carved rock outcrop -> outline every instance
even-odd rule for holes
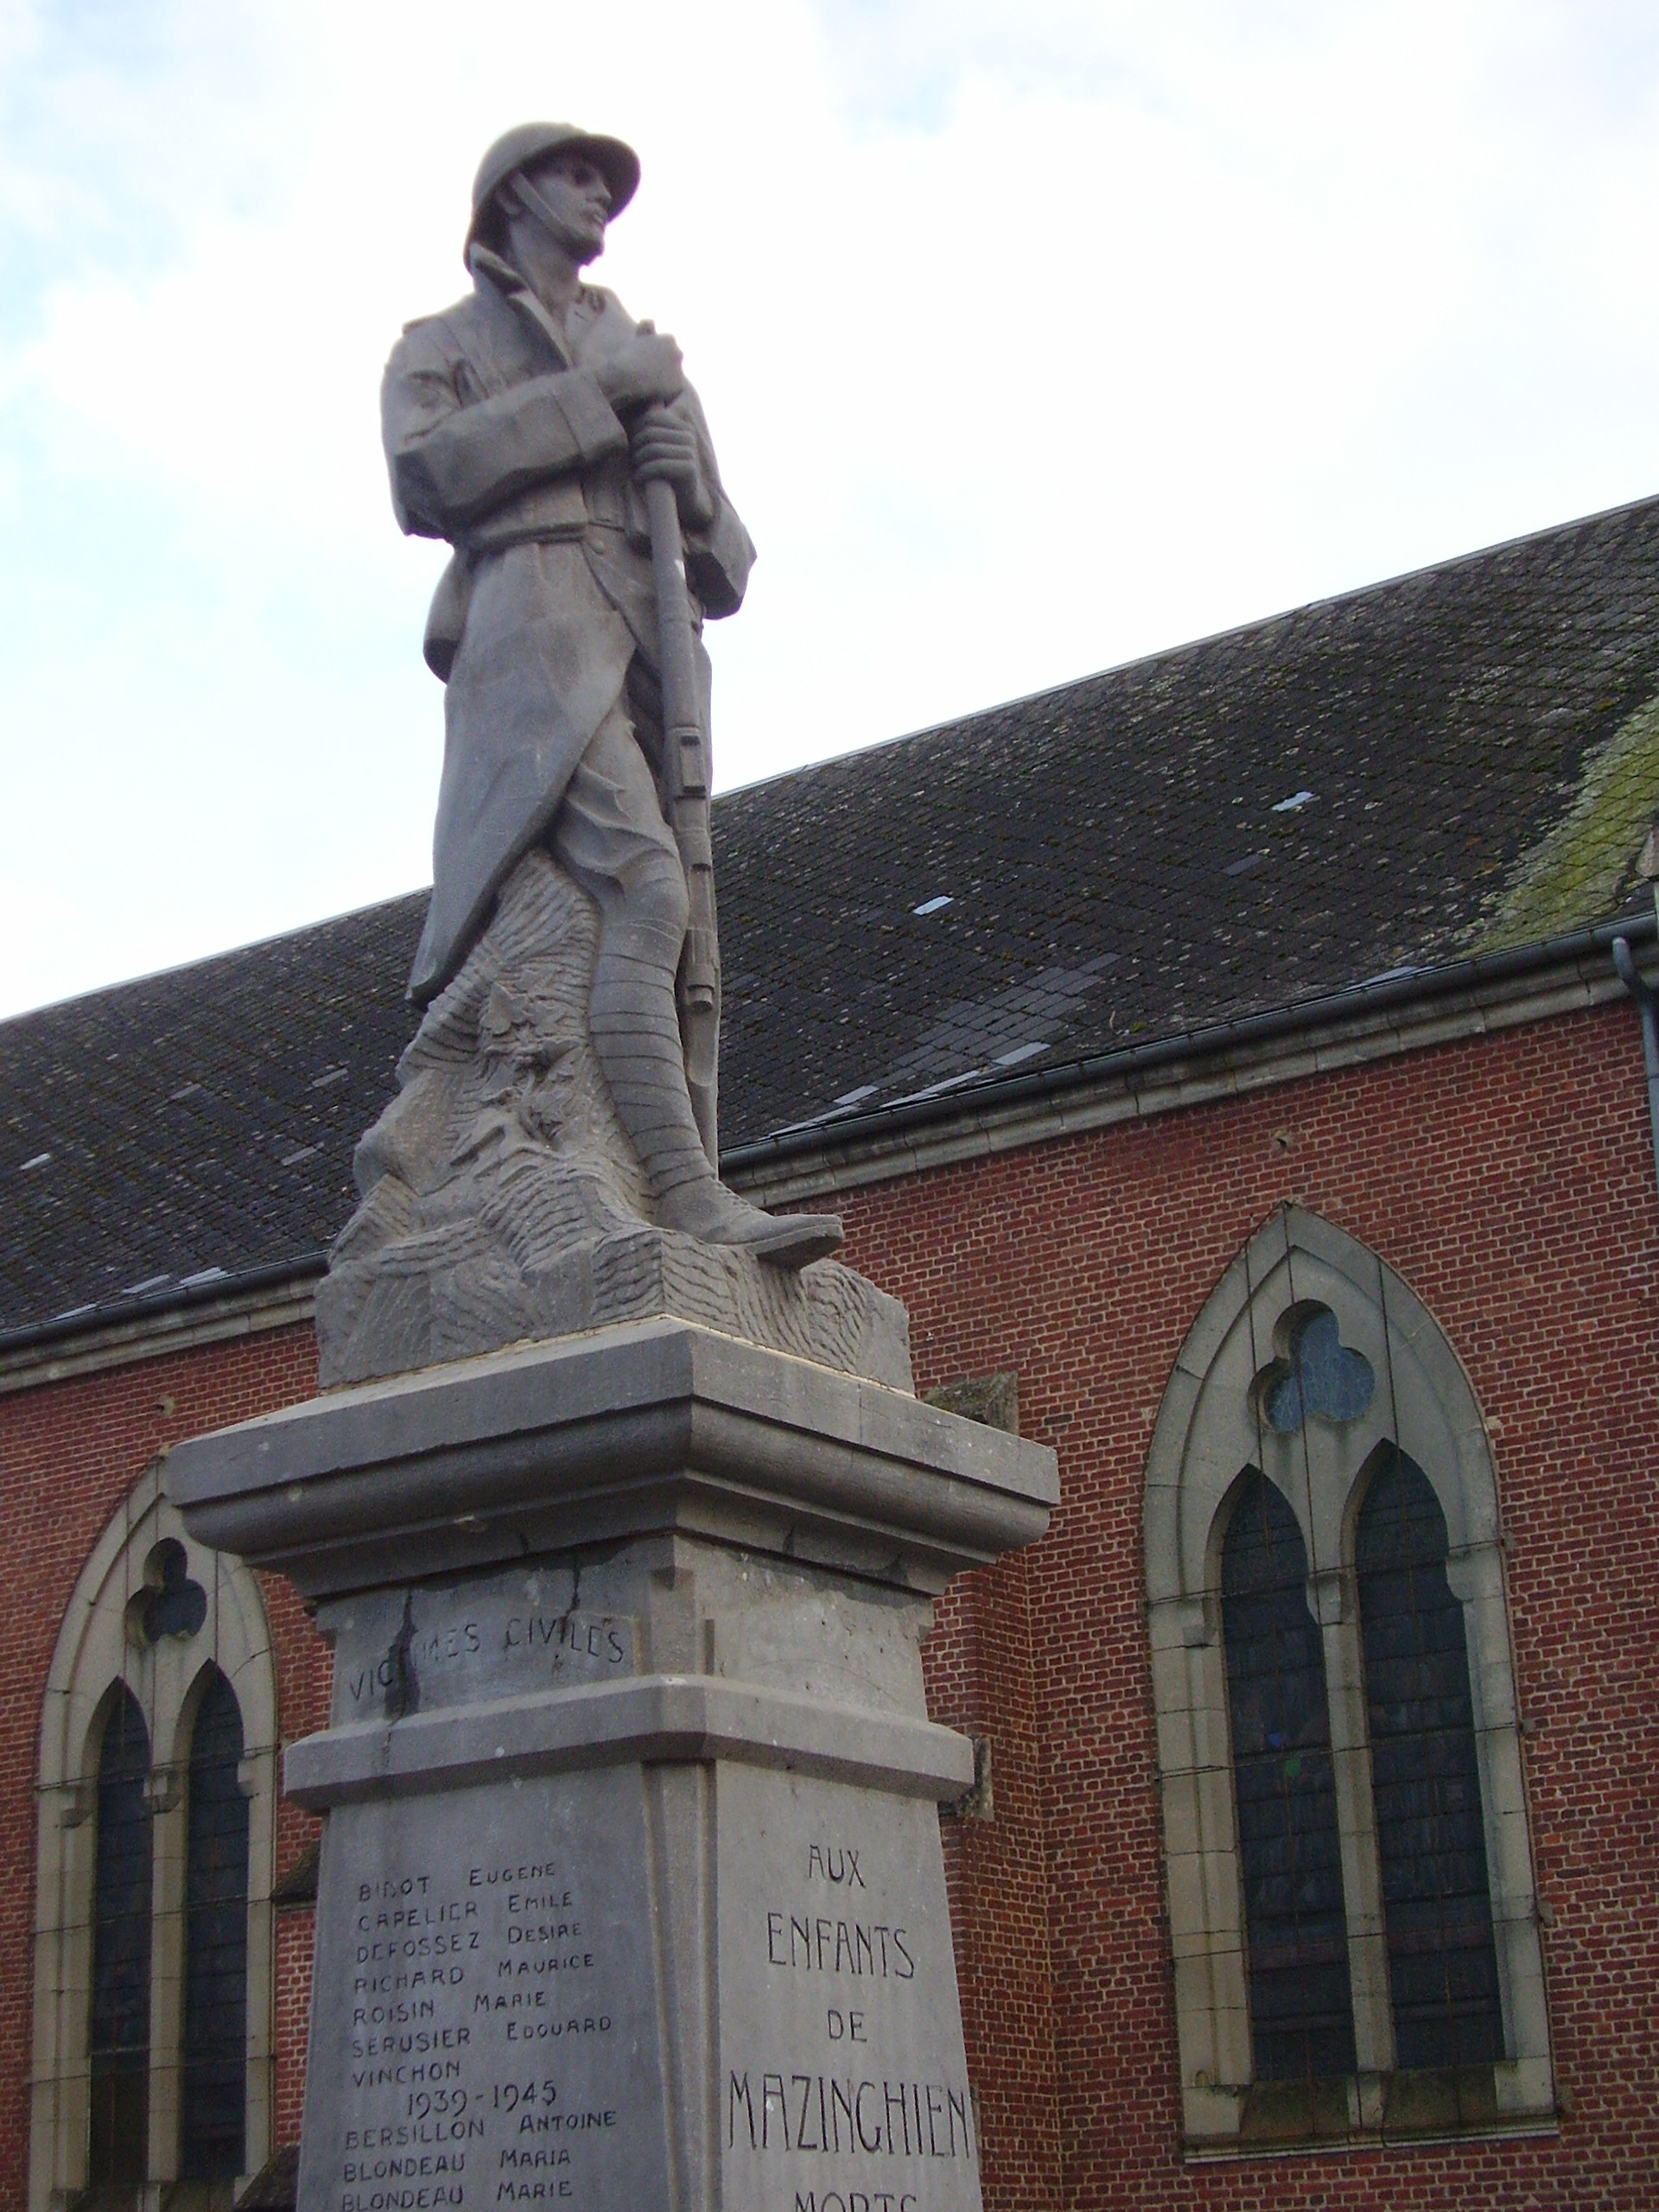
[[[619,1321],[668,1314],[906,1390],[912,1386],[903,1306],[845,1266],[824,1261],[794,1273],[655,1225],[644,1175],[615,1113],[587,1023],[599,918],[591,900],[542,850],[522,858],[500,893],[495,915],[456,978],[432,1005],[398,1067],[399,1094],[359,1142],[353,1164],[361,1204],[337,1241],[316,1301],[322,1385],[328,1388]]]

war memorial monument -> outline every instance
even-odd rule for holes
[[[701,626],[740,607],[754,550],[727,495],[677,346],[583,276],[639,181],[636,156],[619,141],[548,124],[511,131],[484,158],[466,240],[471,295],[405,331],[387,366],[383,414],[394,506],[404,529],[453,545],[425,635],[426,659],[448,687],[432,904],[409,990],[424,1012],[391,1104],[357,1148],[359,1199],[317,1297],[321,1397],[175,1449],[168,1484],[195,1536],[293,1580],[334,1649],[332,1725],[286,1751],[285,1788],[324,1824],[299,2197],[302,2212],[535,2203],[611,2212],[976,2212],[981,2195],[936,1811],[973,1785],[973,1746],[926,1719],[918,1648],[949,1578],[1039,1537],[1058,1493],[1051,1452],[917,1402],[902,1307],[830,1256],[842,1237],[832,1216],[769,1217],[724,1188],[717,1175],[719,957],[709,829],[709,671]]]

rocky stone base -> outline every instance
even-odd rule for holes
[[[900,1389],[912,1388],[906,1319],[902,1306],[849,1268],[825,1261],[793,1274],[681,1235],[637,1224],[569,1248],[531,1271],[517,1266],[499,1243],[466,1236],[415,1237],[391,1243],[365,1262],[337,1265],[318,1287],[316,1306],[324,1389],[623,1321],[671,1316]]]
[[[599,919],[591,901],[543,852],[531,853],[503,888],[494,919],[457,978],[434,1003],[398,1067],[399,1094],[359,1145],[354,1166],[362,1203],[339,1239],[315,1300],[321,1383],[327,1389],[624,1320],[672,1316],[906,1390],[912,1387],[905,1309],[850,1269],[826,1261],[794,1273],[654,1225],[643,1175],[616,1116],[589,1037],[587,1015]]]

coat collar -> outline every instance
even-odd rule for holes
[[[604,313],[605,296],[590,286],[582,285],[570,308],[566,327],[563,327],[510,262],[487,247],[474,245],[469,262],[477,285],[502,297],[524,325],[534,330],[563,369],[572,369],[584,334]]]

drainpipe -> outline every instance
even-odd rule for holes
[[[1611,948],[1615,968],[1628,993],[1637,1001],[1642,1027],[1650,1124],[1655,1154],[1656,1175],[1659,1178],[1659,993],[1638,975],[1628,940],[1621,935],[1613,938]],[[1641,874],[1653,887],[1656,914],[1659,914],[1659,819],[1655,819],[1638,862]]]

